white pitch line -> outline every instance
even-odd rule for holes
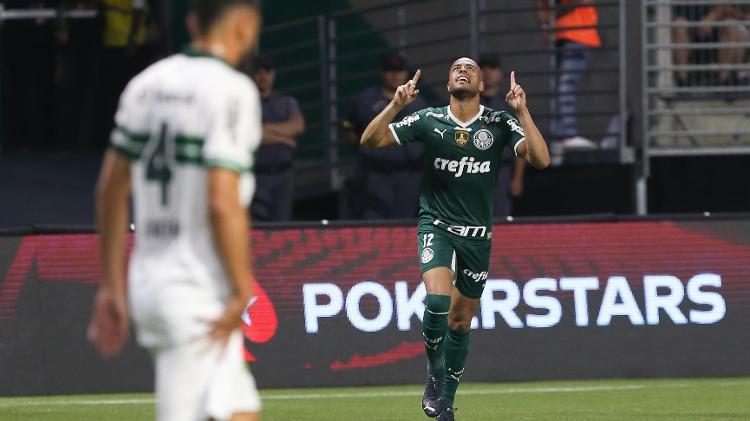
[[[675,383],[671,384],[656,384],[652,385],[638,384],[614,386],[549,387],[504,388],[498,389],[480,389],[469,391],[458,391],[458,395],[480,395],[538,394],[553,393],[575,393],[638,390],[650,388],[680,388],[693,387],[689,384],[683,383]],[[152,398],[114,399],[54,399],[39,401],[33,398],[9,398],[4,402],[0,398],[0,408],[59,405],[64,406],[92,406],[115,405],[150,405],[155,404],[156,400]],[[277,400],[322,399],[340,399],[410,397],[421,396],[421,391],[351,392],[323,393],[275,394],[263,395],[261,399],[270,401]],[[726,382],[715,384],[721,386],[735,385],[734,383]]]
[[[0,401],[0,408],[39,406],[93,406],[116,405],[148,405],[155,404],[155,399],[151,398],[116,399],[54,399],[39,401],[21,397],[22,401],[11,398],[6,402]],[[597,386],[563,387],[518,388],[496,389],[482,389],[470,391],[459,391],[458,395],[494,395],[517,394],[564,393],[574,393],[608,391],[639,390],[647,387],[643,385],[623,385],[621,386]],[[355,392],[321,393],[279,394],[272,394],[262,397],[263,400],[269,400],[332,399],[408,397],[422,396],[420,391],[387,391],[383,392]]]
[[[575,393],[597,391],[608,391],[631,390],[644,389],[645,385],[625,385],[621,386],[600,386],[578,387],[556,387],[496,389],[465,391],[458,391],[458,395],[490,395],[552,393]],[[363,392],[319,394],[284,394],[263,396],[264,400],[318,399],[359,398],[372,398],[405,397],[420,396],[423,394],[418,391],[394,391],[392,392]]]
[[[155,398],[122,399],[104,399],[100,400],[92,399],[55,399],[38,401],[33,398],[8,398],[10,402],[4,402],[0,399],[0,408],[26,407],[33,406],[87,406],[91,405],[95,406],[106,405],[136,405],[155,404]],[[17,402],[16,399],[24,399]]]

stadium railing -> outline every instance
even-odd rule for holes
[[[647,213],[646,188],[652,157],[665,157],[750,154],[750,55],[750,0],[706,1],[663,0],[642,0],[642,68],[643,116],[642,135],[643,145],[642,174],[637,191],[638,212]],[[714,21],[700,21],[714,7],[730,7],[745,15],[745,21],[725,15],[722,19]],[[740,40],[732,40],[730,32],[739,35]],[[734,58],[725,56],[730,51],[737,52]],[[722,80],[722,71],[728,72],[726,80]]]

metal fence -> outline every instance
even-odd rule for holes
[[[747,51],[750,46],[750,21],[740,19],[741,15],[750,20],[750,0],[720,1],[686,1],[644,0],[643,5],[644,108],[646,123],[644,129],[645,149],[647,156],[750,153],[750,64],[747,59]]]
[[[645,177],[649,174],[651,157],[671,156],[750,154],[750,63],[747,58],[750,47],[750,0],[709,1],[691,0],[642,0],[643,117],[643,174],[638,191],[638,213],[647,213]]]

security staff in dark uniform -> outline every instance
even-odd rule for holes
[[[258,220],[267,221],[286,221],[291,220],[294,196],[294,180],[293,157],[297,144],[297,138],[305,131],[305,122],[296,99],[283,93],[273,91],[276,75],[271,59],[266,56],[258,56],[253,59],[251,70],[252,76],[259,90],[261,97],[263,132],[262,140],[256,156],[254,171],[256,175],[257,188],[251,207],[253,217]]]
[[[360,161],[359,172],[355,177],[363,180],[363,184],[349,183],[349,194],[356,197],[350,201],[357,209],[352,209],[354,216],[369,219],[403,219],[416,217],[418,196],[422,164],[422,145],[417,142],[403,147],[380,149],[359,148]],[[353,100],[349,114],[343,123],[344,135],[346,139],[357,144],[362,133],[372,119],[380,113],[392,99],[397,87],[405,83],[408,77],[408,69],[406,61],[402,55],[392,54],[385,57],[381,65],[382,83],[360,92]],[[397,120],[426,107],[425,101],[420,97],[398,114]],[[358,194],[362,189],[364,185],[364,194]]]

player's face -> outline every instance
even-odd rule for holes
[[[383,72],[383,83],[385,88],[395,91],[399,86],[405,84],[407,80],[408,75],[406,70],[389,70]]]
[[[484,90],[484,84],[481,70],[474,60],[467,58],[460,58],[453,63],[449,71],[448,90],[451,95],[459,99],[464,99],[474,97]]]

